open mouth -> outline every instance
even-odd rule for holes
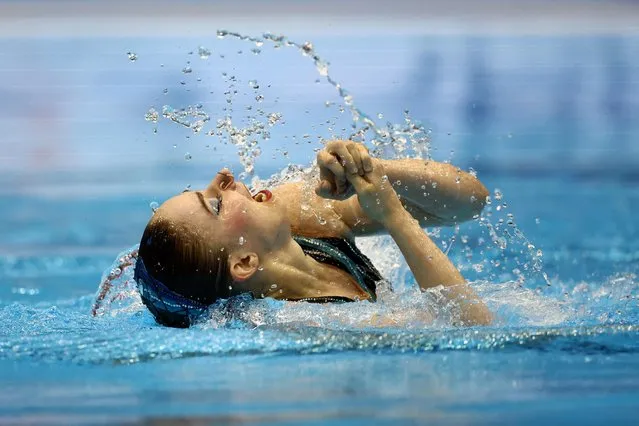
[[[253,199],[258,202],[265,202],[269,201],[272,197],[272,193],[268,190],[261,190],[253,196]]]

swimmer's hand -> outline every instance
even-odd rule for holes
[[[355,190],[348,178],[349,175],[355,175],[362,176],[373,171],[373,159],[371,158],[367,149],[363,144],[351,141],[343,141],[340,140],[328,142],[323,150],[320,151],[317,156],[317,162],[320,172],[320,180],[315,190],[316,194],[322,198],[338,200],[343,200],[348,198],[355,194]]]
[[[359,174],[351,174],[347,175],[347,179],[356,192],[360,206],[366,215],[371,219],[385,226],[395,216],[401,212],[406,213],[396,192],[385,174],[382,162],[376,159],[372,159],[372,170],[364,173],[361,177]]]

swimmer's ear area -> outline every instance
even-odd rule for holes
[[[260,263],[259,256],[253,252],[237,252],[229,255],[229,263],[230,273],[234,281],[239,282],[245,281],[252,277],[258,269]]]

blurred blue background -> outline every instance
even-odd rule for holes
[[[335,120],[340,114],[323,106],[337,100],[335,90],[320,78],[311,61],[294,50],[263,45],[260,55],[252,54],[253,43],[217,39],[216,32],[220,27],[256,37],[267,31],[285,34],[297,42],[312,41],[317,53],[330,63],[330,75],[353,94],[357,106],[380,122],[402,122],[404,109],[432,131],[434,158],[477,169],[484,180],[493,175],[588,177],[600,181],[626,182],[636,180],[639,161],[639,36],[636,1],[569,1],[477,2],[449,1],[258,2],[156,1],[0,1],[0,194],[7,197],[32,195],[43,200],[103,200],[107,197],[138,196],[144,206],[181,190],[185,185],[202,186],[219,165],[238,165],[235,149],[222,147],[220,141],[164,121],[156,128],[143,117],[152,106],[160,112],[165,104],[177,109],[200,103],[211,116],[210,127],[225,114],[229,75],[237,75],[240,97],[248,91],[248,80],[258,80],[265,99],[259,106],[270,112],[282,112],[286,124],[273,127],[271,139],[260,144],[263,151],[256,168],[261,177],[290,163],[309,163],[320,138],[349,136],[350,117],[340,116],[330,132],[321,127],[325,119]],[[3,252],[34,251],[45,242],[15,237],[0,243]],[[114,239],[104,252],[135,242],[136,237]],[[58,218],[55,226],[71,233],[75,223]],[[247,100],[235,99],[235,117],[240,117]],[[200,45],[213,52],[207,61],[197,57]],[[296,144],[306,133],[310,146]],[[39,212],[23,211],[22,216],[37,216]],[[131,62],[127,53],[134,53],[138,59]],[[127,230],[126,217],[118,221]]]

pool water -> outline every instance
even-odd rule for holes
[[[543,249],[544,268],[552,284],[537,291],[520,288],[515,281],[474,281],[474,285],[499,314],[496,327],[460,329],[445,325],[373,328],[340,321],[341,312],[312,312],[328,319],[318,328],[301,311],[276,305],[251,308],[262,319],[245,318],[225,323],[212,321],[186,331],[157,327],[149,314],[128,294],[106,315],[93,319],[89,314],[100,274],[113,262],[113,253],[104,249],[123,230],[104,218],[137,214],[139,230],[148,216],[147,206],[139,211],[135,198],[107,197],[97,204],[79,200],[43,200],[36,197],[2,197],[2,226],[6,241],[38,240],[44,254],[20,253],[2,256],[0,367],[4,389],[0,401],[1,421],[20,418],[35,422],[113,423],[165,418],[200,419],[207,422],[256,421],[389,423],[402,422],[491,423],[502,421],[523,423],[577,421],[591,425],[606,420],[629,422],[634,415],[639,394],[639,305],[637,223],[632,214],[639,206],[639,192],[633,182],[519,178],[490,176],[484,180],[490,188],[497,182],[519,220],[518,226]],[[10,213],[34,209],[66,212],[81,224],[66,242],[56,232],[56,214],[44,216],[17,230],[16,224],[25,219]],[[63,248],[81,243],[87,247],[79,252]],[[462,225],[471,235],[478,222]],[[405,299],[396,306],[412,309]]]

